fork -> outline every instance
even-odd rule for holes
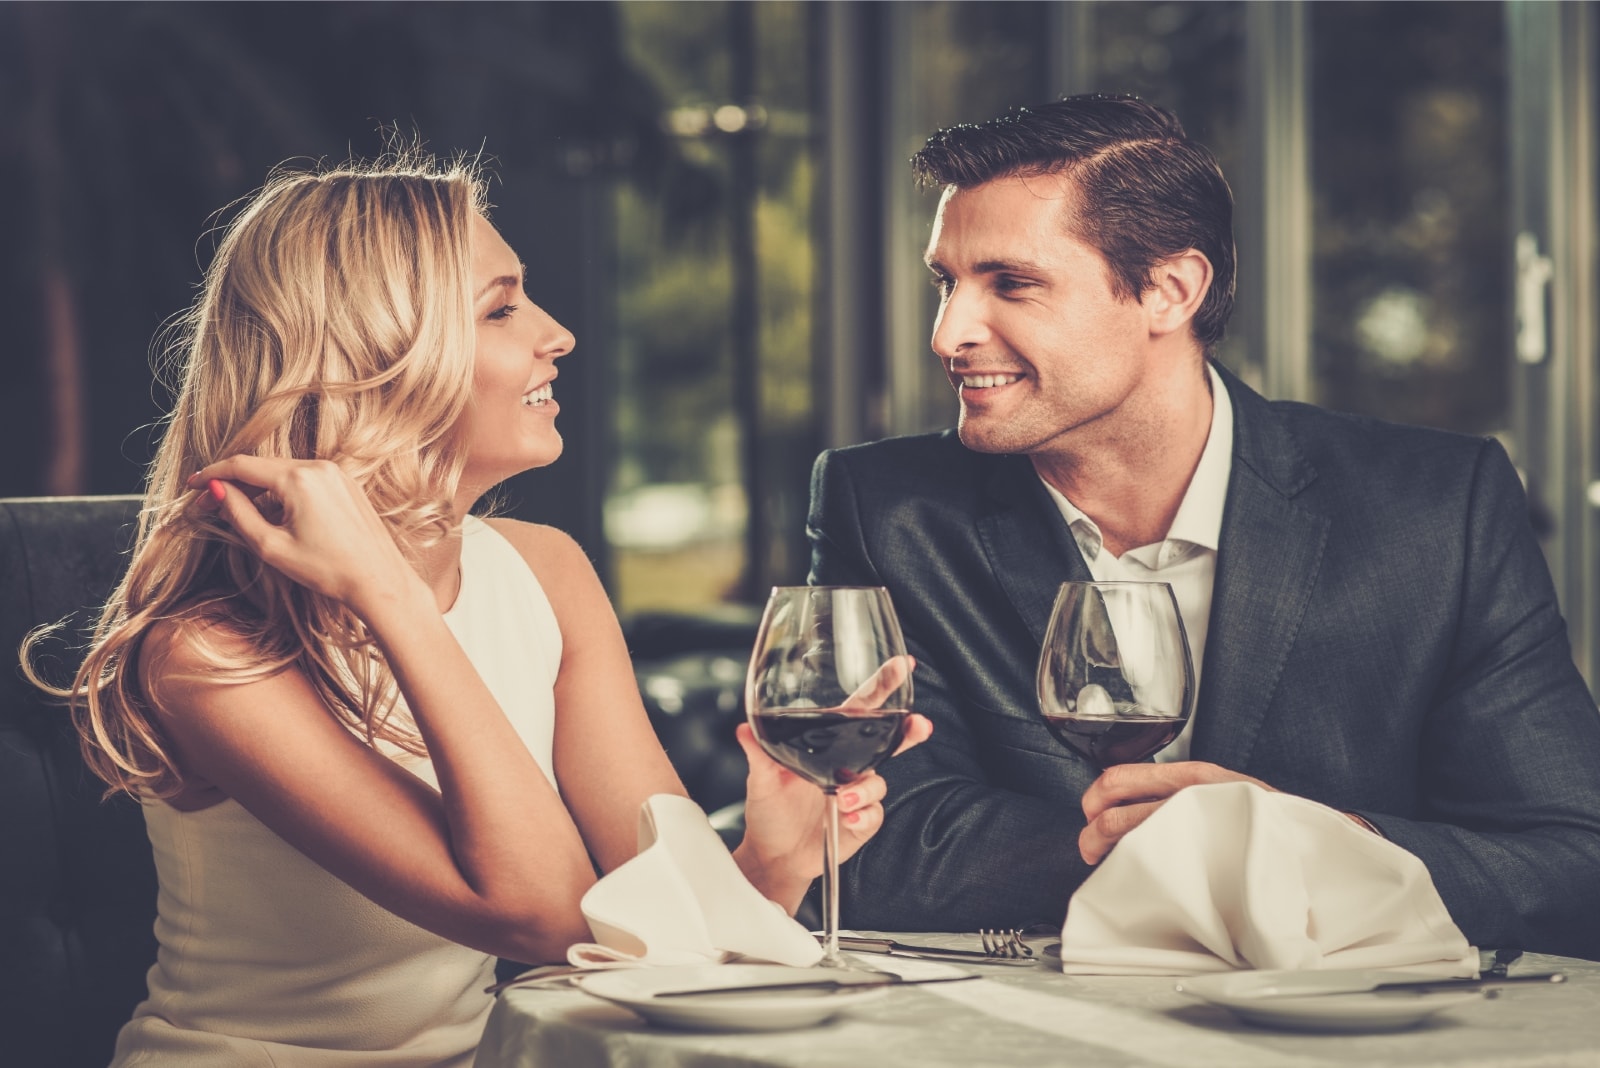
[[[1034,956],[1034,950],[1022,940],[1020,929],[990,929],[984,928],[979,931],[984,952],[993,957],[1020,958],[1030,958]]]
[[[839,935],[840,948],[846,951],[884,954],[894,956],[907,956],[969,964],[1026,965],[1035,963],[1035,959],[1010,950],[993,951],[989,948],[979,949],[964,949],[904,943],[887,938]]]

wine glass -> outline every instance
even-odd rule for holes
[[[888,592],[880,587],[774,587],[760,625],[747,677],[746,706],[748,719],[761,748],[778,763],[820,787],[824,793],[823,966],[849,967],[838,952],[838,787],[850,784],[894,753],[902,740],[911,702],[911,663]]]
[[[1040,708],[1049,729],[1061,741],[1102,767],[1140,761],[1163,748],[1179,735],[1192,712],[1195,699],[1194,669],[1183,623],[1171,585],[1163,582],[1116,581],[1112,582],[1064,582],[1059,589],[1039,659],[1037,685]]]

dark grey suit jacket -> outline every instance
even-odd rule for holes
[[[1516,473],[1496,442],[1266,401],[1224,372],[1235,412],[1235,440],[1191,755],[1366,818],[1425,862],[1451,915],[1473,943],[1600,958],[1600,713],[1572,662],[1565,628]],[[1061,920],[1069,897],[1090,871],[1077,854],[1081,796],[1097,770],[1050,736],[1036,711],[1035,666],[1050,608],[1061,581],[1091,578],[1067,527],[1025,457],[977,454],[948,432],[827,452],[816,461],[810,521],[813,584],[882,584],[890,590],[917,664],[914,706],[936,723],[933,740],[881,767],[890,789],[885,829],[847,867],[842,901],[848,927],[960,930]]]

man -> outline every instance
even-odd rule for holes
[[[912,162],[921,178],[944,188],[926,257],[942,296],[931,344],[961,400],[959,430],[824,453],[815,469],[810,527],[813,583],[888,586],[917,662],[916,707],[937,725],[931,741],[883,766],[890,793],[885,829],[846,871],[847,924],[864,928],[966,930],[1061,920],[1070,895],[1120,838],[1186,785],[1246,779],[1330,805],[1422,858],[1454,920],[1473,943],[1600,958],[1600,715],[1571,659],[1564,626],[1514,469],[1495,442],[1266,401],[1208,359],[1231,311],[1234,281],[1231,193],[1213,159],[1168,112],[1130,98],[1083,96],[936,133]],[[1050,736],[1036,706],[1034,671],[1051,604],[1061,581],[1131,577],[1173,583],[1200,673],[1192,724],[1155,762],[1098,769]]]

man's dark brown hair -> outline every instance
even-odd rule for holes
[[[1233,306],[1236,274],[1231,192],[1212,154],[1188,137],[1175,114],[1131,96],[1087,94],[1037,106],[1016,108],[983,123],[958,125],[935,133],[911,160],[914,172],[924,185],[972,187],[1003,177],[1060,174],[1070,179],[1080,199],[1068,224],[1073,233],[1103,254],[1111,269],[1113,292],[1122,299],[1137,300],[1150,285],[1154,265],[1191,248],[1203,253],[1213,266],[1214,280],[1192,323],[1195,336],[1208,351],[1221,339]]]

